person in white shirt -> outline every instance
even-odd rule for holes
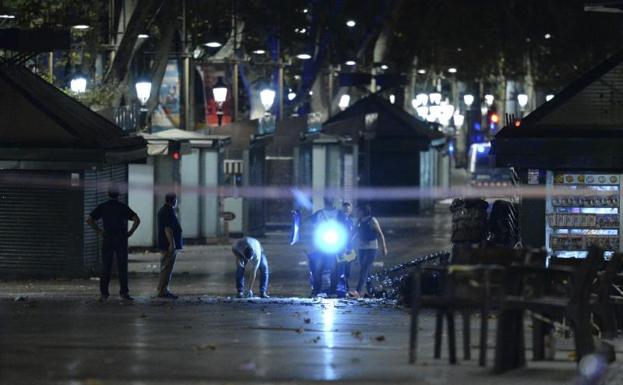
[[[257,239],[250,237],[243,237],[232,246],[232,251],[236,258],[236,286],[239,299],[246,296],[251,297],[253,296],[252,288],[254,284],[258,269],[260,272],[260,276],[259,293],[261,298],[269,298],[267,293],[269,276],[269,270],[266,256],[260,243]],[[245,271],[248,276],[246,281],[248,284],[245,291]],[[247,271],[247,265],[249,268]]]

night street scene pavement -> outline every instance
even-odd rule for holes
[[[315,383],[459,385],[623,385],[623,44],[623,0],[0,0],[0,385],[310,384]]]

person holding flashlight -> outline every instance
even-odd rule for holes
[[[269,298],[267,292],[269,276],[269,270],[266,256],[260,243],[257,239],[250,237],[243,237],[232,246],[232,251],[236,258],[236,286],[238,294],[238,298],[249,297],[253,297],[253,293],[252,289],[255,281],[258,269],[260,272],[260,280],[259,293],[261,298]],[[247,279],[248,285],[245,290],[245,272],[248,276]]]

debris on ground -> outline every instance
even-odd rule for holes
[[[382,342],[385,341],[386,338],[384,337],[386,336],[380,335],[376,337],[375,336],[375,340],[378,342]]]
[[[199,351],[211,350],[212,351],[216,350],[216,346],[212,344],[204,344],[202,345],[193,345],[194,350]]]
[[[302,328],[298,328],[297,330],[296,328],[296,333],[300,334],[304,332],[304,329]]]
[[[305,318],[304,321],[306,324],[310,324],[311,320],[310,318]]]
[[[363,339],[363,335],[362,331],[358,330],[354,330],[356,331],[352,331],[351,334],[352,336],[360,340]]]

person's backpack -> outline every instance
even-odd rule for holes
[[[361,241],[370,242],[376,240],[378,235],[375,228],[373,224],[373,217],[369,216],[366,220],[360,220],[358,226],[358,235]]]

